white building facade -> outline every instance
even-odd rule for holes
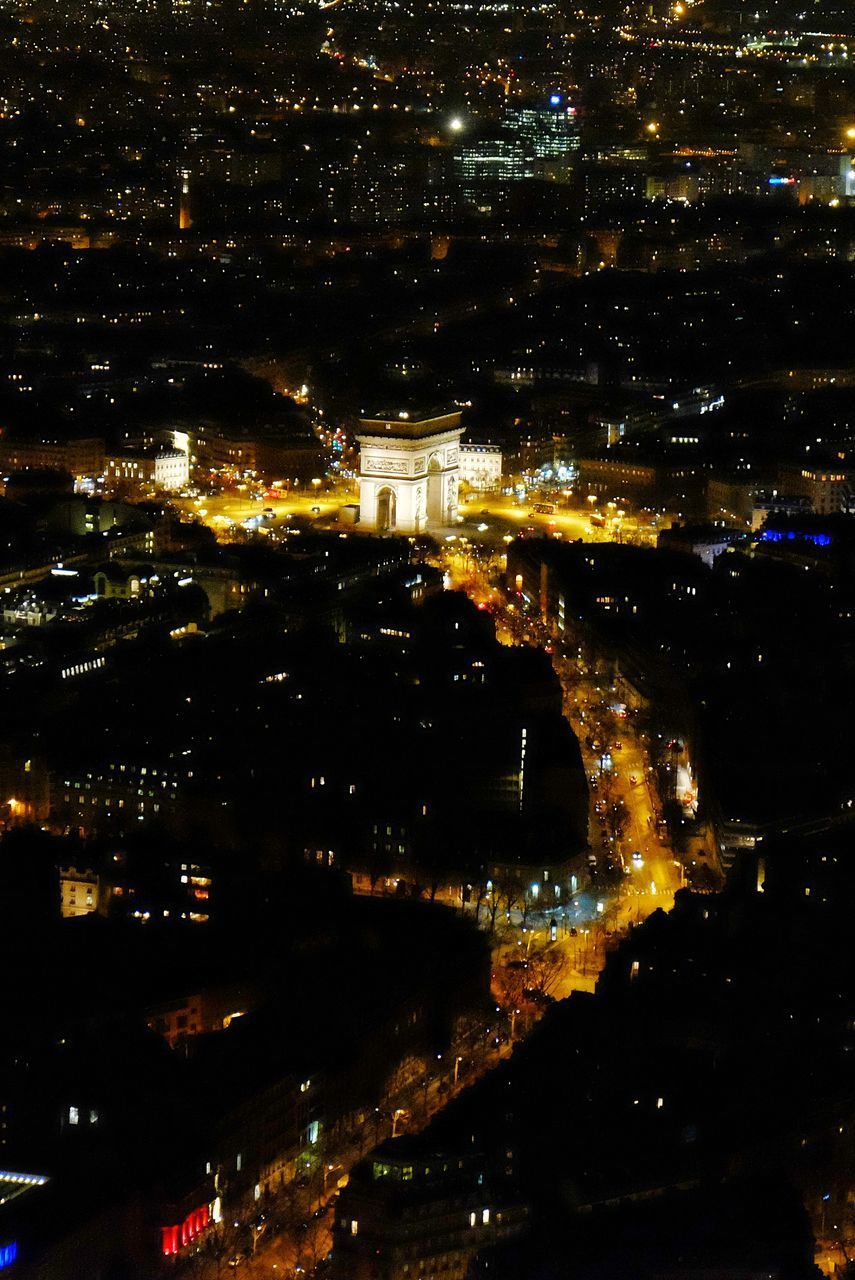
[[[357,440],[360,446],[360,525],[365,529],[391,533],[418,534],[456,524],[460,467],[460,413],[456,411],[425,415],[401,411],[395,416],[361,419]]]
[[[178,448],[160,450],[156,455],[154,461],[154,482],[157,487],[168,490],[184,488],[189,482],[189,460],[188,453]]]
[[[105,457],[105,476],[111,483],[151,486],[166,490],[174,490],[186,487],[189,481],[189,459],[187,453],[172,447],[127,449]]]
[[[500,446],[488,445],[467,444],[460,447],[460,480],[475,491],[486,492],[500,490],[502,480],[502,454]]]

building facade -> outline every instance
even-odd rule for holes
[[[507,1187],[490,1187],[484,1160],[478,1156],[435,1152],[405,1137],[386,1141],[352,1171],[350,1181],[339,1199],[333,1230],[333,1277],[339,1280],[463,1280],[477,1251],[523,1233],[527,1222],[527,1207],[509,1195]]]
[[[101,904],[100,897],[100,877],[92,868],[79,869],[73,866],[59,868],[60,898],[61,913],[64,918],[72,918],[93,913],[99,910]]]
[[[500,446],[468,444],[460,447],[460,481],[468,485],[471,489],[481,492],[497,491],[501,486],[502,478],[502,454]]]
[[[790,489],[797,494],[807,497],[810,501],[815,512],[821,515],[836,513],[851,513],[855,508],[855,479],[850,471],[833,467],[804,467],[797,471],[792,471]]]
[[[189,460],[187,454],[179,449],[171,448],[143,448],[123,450],[119,453],[108,455],[105,460],[105,478],[114,485],[151,486],[166,490],[177,490],[189,483]]]
[[[568,104],[563,94],[554,92],[546,101],[512,106],[506,114],[506,125],[523,148],[526,168],[525,176],[550,181],[567,182],[572,178],[573,164],[580,147],[580,136],[576,108]]]
[[[104,440],[99,438],[87,437],[60,441],[52,440],[0,440],[0,468],[10,471],[31,470],[50,470],[66,472],[76,479],[99,477],[104,467]]]

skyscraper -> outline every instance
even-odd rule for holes
[[[462,145],[456,155],[456,166],[465,200],[483,212],[495,211],[494,206],[500,191],[506,184],[521,181],[528,175],[524,150],[520,140],[506,134],[477,138]]]
[[[507,127],[522,147],[526,170],[526,176],[562,182],[570,181],[574,156],[579,151],[580,141],[576,109],[569,105],[561,93],[553,93],[546,102],[509,106],[506,118]]]

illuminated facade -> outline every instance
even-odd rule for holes
[[[792,489],[809,499],[815,512],[821,515],[836,513],[851,513],[855,507],[855,478],[849,471],[832,467],[806,467],[793,474]]]
[[[546,102],[526,105],[513,105],[506,114],[506,125],[522,146],[525,163],[525,176],[545,180],[567,182],[572,178],[573,163],[580,146],[580,138],[576,109],[568,104],[561,93],[553,93]]]
[[[502,474],[502,454],[500,446],[471,444],[462,446],[460,452],[460,479],[474,490],[482,492],[496,491],[501,488]]]
[[[72,918],[96,912],[99,908],[100,888],[99,876],[91,869],[79,869],[73,866],[59,868],[61,912],[63,918]]]
[[[456,167],[464,199],[482,212],[490,212],[506,184],[522,181],[529,175],[524,147],[516,137],[500,136],[476,138],[462,145],[456,155]]]
[[[457,519],[461,434],[460,413],[456,411],[425,415],[401,411],[394,416],[361,419],[357,439],[360,446],[360,523],[364,528],[381,532],[416,534],[453,525]]]
[[[181,1223],[162,1226],[162,1252],[164,1256],[169,1257],[177,1255],[182,1247],[190,1245],[210,1224],[215,1219],[208,1204],[203,1204],[189,1213]]]
[[[105,459],[105,475],[109,483],[131,485],[148,485],[167,490],[180,489],[189,482],[189,460],[187,454],[176,448],[123,449],[120,453],[107,455]]]

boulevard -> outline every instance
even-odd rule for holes
[[[496,1020],[469,1028],[465,1037],[437,1062],[414,1061],[407,1079],[390,1081],[383,1107],[372,1118],[354,1117],[350,1128],[330,1137],[317,1161],[269,1204],[252,1203],[219,1233],[220,1262],[250,1279],[307,1274],[319,1269],[331,1245],[331,1219],[338,1190],[368,1146],[394,1134],[419,1130],[460,1091],[511,1052],[553,1002],[579,992],[593,992],[609,951],[634,927],[656,910],[669,911],[686,879],[686,867],[670,845],[647,746],[636,717],[618,704],[618,693],[595,656],[587,665],[570,643],[552,635],[542,619],[502,585],[506,544],[521,534],[597,542],[630,540],[655,544],[656,526],[646,517],[608,513],[604,526],[591,523],[591,511],[560,507],[535,493],[520,497],[476,493],[461,504],[458,524],[435,535],[436,551],[428,556],[445,572],[446,586],[464,590],[478,606],[491,612],[501,643],[533,645],[547,650],[561,684],[563,711],[579,742],[589,785],[589,855],[580,861],[577,891],[565,902],[545,908],[530,886],[521,899],[499,908],[490,901],[500,888],[489,884],[480,893],[471,885],[449,883],[437,887],[435,902],[469,916],[490,937]],[[221,540],[259,537],[286,540],[314,529],[338,531],[341,536],[365,536],[345,515],[356,498],[355,488],[344,481],[310,484],[301,491],[281,491],[248,481],[174,500],[182,515],[207,524]],[[393,874],[372,885],[367,877],[352,876],[355,892],[395,895],[398,882]],[[193,1275],[218,1275],[214,1255],[187,1260]],[[594,740],[605,725],[613,735],[608,744]]]

